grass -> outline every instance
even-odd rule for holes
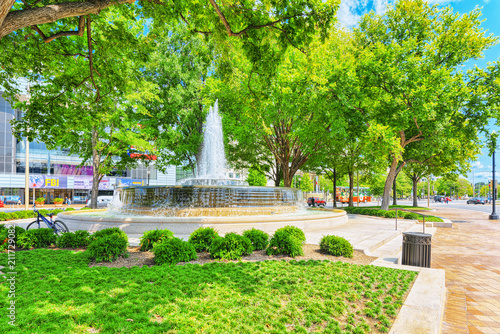
[[[84,253],[65,250],[36,249],[32,251],[16,252],[16,327],[2,326],[2,332],[17,333],[117,333],[284,333],[289,332],[358,333],[387,332],[392,324],[415,277],[415,272],[370,266],[351,265],[346,263],[322,261],[274,261],[229,263],[217,262],[204,265],[163,266],[123,268],[89,267]],[[0,308],[7,309],[7,285],[4,278],[0,277]],[[0,264],[5,265],[8,254],[0,254]]]

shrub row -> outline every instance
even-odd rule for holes
[[[396,210],[382,210],[373,208],[351,207],[346,207],[342,209],[349,213],[356,214],[375,216],[390,218],[396,218]],[[422,221],[423,216],[419,214],[411,212],[399,211],[398,214],[398,218],[410,219]],[[429,222],[444,222],[441,218],[433,216],[428,216],[424,219]]]
[[[15,219],[37,218],[37,214],[32,210],[20,210],[22,211],[8,212],[0,212],[0,221],[17,220]],[[46,217],[49,213],[53,213],[55,215],[56,215],[61,212],[67,211],[71,211],[76,210],[73,208],[66,208],[65,210],[59,209],[50,210],[42,209],[38,211]]]

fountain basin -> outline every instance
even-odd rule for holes
[[[157,229],[168,229],[173,232],[176,237],[187,239],[192,232],[201,227],[211,227],[215,229],[222,235],[231,232],[241,233],[245,230],[255,228],[270,234],[274,233],[277,229],[289,225],[296,226],[304,231],[315,230],[337,226],[347,223],[348,219],[346,212],[342,210],[308,210],[303,213],[263,216],[227,217],[158,217],[144,216],[114,217],[105,215],[106,210],[85,210],[85,212],[74,211],[58,213],[58,218],[64,222],[70,230],[85,230],[92,232],[106,228],[117,227],[128,234],[142,234],[146,231]]]
[[[304,206],[302,193],[299,189],[278,187],[244,186],[222,185],[195,185],[187,186],[145,186],[127,187],[116,189],[115,198],[109,211],[122,215],[175,217],[236,216],[270,215],[296,212]]]

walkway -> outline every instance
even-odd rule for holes
[[[473,211],[444,208],[439,208],[435,215],[450,219],[454,222],[453,229],[440,228],[433,236],[432,247],[432,268],[440,268],[445,270],[448,293],[442,330],[443,334],[472,333],[500,333],[500,221],[488,221],[488,214]]]

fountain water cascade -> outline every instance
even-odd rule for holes
[[[147,230],[168,228],[177,236],[185,238],[198,227],[209,226],[218,229],[220,233],[231,232],[239,232],[254,227],[271,233],[278,228],[288,225],[294,225],[305,230],[338,225],[347,222],[347,217],[344,211],[338,210],[323,212],[306,210],[301,191],[293,188],[275,187],[259,187],[243,185],[238,181],[226,177],[227,165],[224,149],[221,117],[218,111],[218,100],[210,109],[204,128],[204,137],[200,155],[197,177],[183,180],[176,186],[137,186],[118,188],[115,192],[114,200],[108,210],[95,210],[83,212],[71,212],[59,214],[59,218],[65,222],[70,229],[96,230],[109,227],[118,227],[128,233],[142,233]]]

